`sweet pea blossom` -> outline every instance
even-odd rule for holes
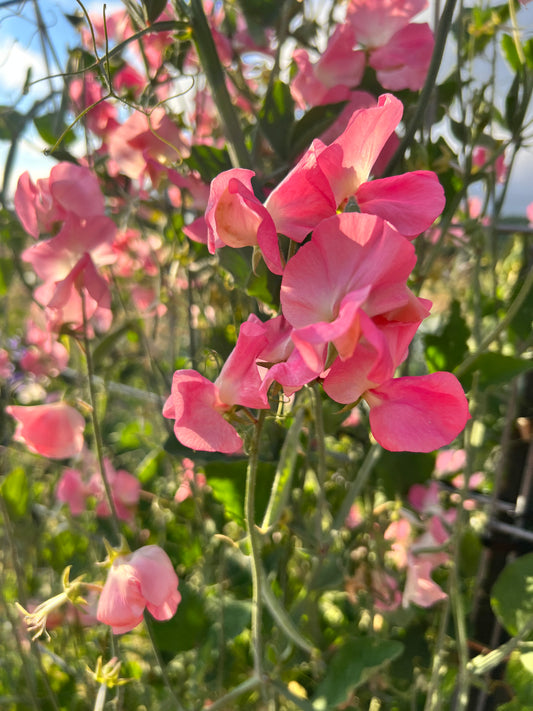
[[[171,619],[176,612],[181,596],[178,590],[178,578],[167,554],[158,545],[149,545],[140,548],[132,553],[116,557],[109,570],[107,579],[100,596],[97,609],[97,620],[110,626],[114,634],[122,634],[132,630],[142,621],[145,608],[156,619],[161,621]]]
[[[53,459],[62,459],[77,456],[82,450],[84,442],[83,433],[85,426],[85,421],[82,415],[75,409],[63,402],[56,402],[47,404],[28,406],[6,406],[6,412],[17,420],[17,425],[13,439],[26,445],[31,452]]]
[[[427,23],[411,23],[410,20],[427,6],[427,0],[349,0],[345,21],[350,24],[359,43],[364,46],[369,54],[369,63],[376,71],[378,80],[385,89],[394,90],[408,89],[416,91],[422,88],[430,63],[434,45],[433,33]]]
[[[342,134],[327,146],[317,138],[296,165],[268,196],[264,204],[255,195],[252,184],[253,171],[235,168],[221,173],[212,182],[205,220],[207,228],[207,244],[211,253],[223,245],[235,247],[259,245],[270,271],[279,274],[283,273],[277,238],[278,232],[299,243],[323,220],[334,215],[351,197],[355,198],[361,212],[376,215],[388,221],[403,235],[413,238],[429,227],[445,206],[444,192],[435,174],[429,171],[415,171],[402,175],[368,181],[374,164],[402,117],[403,109],[401,102],[391,95],[382,95],[375,106],[355,111]]]
[[[202,451],[216,451],[231,454],[242,449],[242,440],[234,428],[224,417],[238,404],[244,407],[265,409],[269,407],[267,394],[261,389],[261,376],[255,360],[268,341],[263,324],[255,317],[250,319],[241,326],[236,346],[226,361],[218,377],[214,383],[196,371],[189,369],[179,370],[174,373],[171,392],[163,408],[163,416],[175,420],[174,431],[177,439],[185,446]]]
[[[51,169],[49,177],[33,183],[27,171],[20,176],[14,198],[15,209],[18,217],[25,230],[36,239],[41,235],[52,233],[56,225],[62,223],[69,215],[74,215],[80,220],[104,214],[104,199],[95,173],[85,166],[79,166],[69,162],[60,162]]]

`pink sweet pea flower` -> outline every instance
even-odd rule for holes
[[[436,372],[425,376],[409,376],[388,380],[375,389],[368,391],[363,395],[370,407],[370,427],[375,438],[381,446],[390,451],[431,452],[450,443],[464,428],[469,417],[468,403],[460,383],[453,374],[446,372]]]
[[[310,62],[308,53],[302,49],[295,50],[293,57],[299,71],[291,83],[291,93],[300,107],[305,109],[307,105],[315,105],[344,100],[345,96],[341,89],[351,89],[359,85],[363,76],[365,65],[365,53],[354,49],[356,42],[354,30],[350,22],[338,26],[329,39],[327,47],[318,60],[313,66]],[[335,95],[331,93],[332,88],[339,92]]]
[[[31,311],[31,316],[26,325],[26,340],[28,347],[20,359],[19,364],[22,369],[33,374],[38,377],[45,375],[55,377],[66,368],[69,358],[69,353],[63,344],[56,340],[49,328],[44,312],[36,304],[32,304]]]
[[[116,557],[113,562],[98,602],[97,620],[112,627],[113,634],[122,634],[132,630],[142,621],[145,607],[156,620],[168,620],[174,616],[181,598],[178,588],[178,578],[168,556],[158,545],[147,545],[128,555]]]
[[[412,558],[409,562],[406,582],[404,590],[402,603],[404,607],[408,607],[410,603],[426,608],[431,606],[447,597],[447,595],[432,578],[431,574],[434,568],[447,561],[448,557],[442,553],[434,553]]]
[[[173,499],[178,503],[180,503],[193,496],[193,489],[196,490],[205,487],[207,482],[205,475],[200,472],[195,472],[194,466],[195,466],[194,462],[188,458],[184,458],[182,461],[182,465],[183,469],[179,486]]]
[[[78,470],[69,468],[64,470],[59,480],[56,492],[56,496],[58,500],[68,505],[72,516],[79,516],[86,510],[87,487],[83,479],[82,473]]]
[[[89,255],[85,253],[65,278],[52,285],[49,281],[37,290],[39,298],[43,298],[44,294],[50,295],[46,302],[50,317],[50,324],[52,329],[58,331],[62,325],[67,324],[73,329],[81,328],[86,320],[96,319],[98,323],[97,328],[101,331],[108,329],[112,319],[111,304],[111,297],[108,282],[97,271]]]
[[[81,452],[84,442],[83,433],[85,426],[85,421],[82,415],[64,402],[57,402],[48,404],[29,406],[7,406],[5,411],[17,420],[17,425],[13,439],[26,445],[30,451],[52,459],[62,459],[76,456]]]
[[[385,46],[396,32],[408,24],[411,19],[427,7],[427,0],[350,0],[347,9],[346,20],[352,24],[358,41],[368,48],[373,48]]]
[[[492,165],[489,164],[492,158],[491,152],[486,146],[478,146],[473,150],[472,157],[472,163],[476,168],[494,172],[497,183],[504,183],[506,178],[508,169],[505,160],[505,156],[502,152],[497,156]]]
[[[236,346],[226,361],[214,384],[195,370],[179,370],[174,373],[171,392],[163,408],[163,416],[175,420],[174,431],[177,439],[185,446],[204,451],[216,451],[230,454],[241,450],[242,440],[234,428],[224,417],[236,405],[252,408],[269,409],[268,397],[262,388],[261,376],[255,361],[267,342],[265,328],[257,317],[253,316],[241,326]]]
[[[110,134],[108,141],[109,156],[115,167],[117,174],[121,173],[132,179],[140,179],[147,172],[154,171],[153,178],[158,169],[165,170],[167,165],[180,161],[189,152],[179,129],[162,108],[155,108],[149,116],[137,111]]]
[[[423,87],[429,67],[434,47],[434,34],[427,23],[412,23],[402,28],[391,38],[387,44],[373,51],[370,56],[369,63],[376,71],[378,80],[385,89],[395,91],[406,89],[417,91]]]
[[[357,213],[343,213],[322,222],[315,230],[310,241],[302,247],[288,263],[283,276],[280,299],[285,318],[295,328],[292,339],[309,367],[318,369],[315,347],[330,342],[334,344],[342,361],[352,356],[364,329],[373,328],[365,317],[375,317],[408,304],[410,298],[406,281],[416,261],[413,245],[382,220],[374,216]],[[312,290],[307,287],[310,283],[314,285]]]
[[[56,224],[64,221],[69,213],[77,216],[80,220],[104,214],[104,199],[96,176],[89,168],[66,162],[60,162],[51,169],[49,178],[39,180],[34,184],[26,171],[20,176],[14,198],[15,210],[25,230],[35,238],[44,233],[52,233]]]
[[[429,227],[444,208],[444,192],[435,174],[429,171],[419,171],[368,182],[373,166],[399,123],[403,110],[401,102],[391,95],[382,95],[376,106],[355,111],[342,134],[327,147],[317,138],[291,171],[270,194],[263,205],[254,194],[251,182],[254,172],[242,169],[232,169],[221,174],[212,182],[206,215],[207,243],[212,253],[224,244],[235,247],[258,245],[270,270],[280,275],[283,271],[277,237],[278,232],[299,243],[323,220],[334,215],[352,196],[357,200],[361,211],[377,215],[387,220],[403,234],[413,238]],[[193,234],[198,233],[201,240],[202,230],[194,230]]]
[[[10,356],[8,352],[4,349],[0,347],[0,380],[6,380],[13,374],[14,368],[11,362]]]
[[[466,466],[466,451],[463,449],[444,449],[438,452],[435,464],[435,472],[438,477],[443,477],[449,474],[461,471]]]
[[[105,472],[110,488],[116,512],[119,519],[129,522],[133,520],[134,510],[139,501],[141,486],[140,481],[134,476],[125,470],[115,470],[111,462],[106,458],[104,462]],[[87,487],[87,494],[95,496],[97,500],[96,514],[101,517],[107,517],[112,514],[105,494],[103,482],[99,470],[92,475]]]
[[[105,138],[106,135],[116,128],[119,124],[117,120],[117,108],[108,101],[103,99],[103,92],[102,87],[91,73],[86,72],[82,77],[76,77],[71,79],[69,85],[69,95],[73,104],[78,112],[87,109],[90,105],[92,108],[85,114],[84,119],[88,129],[97,136]]]
[[[220,173],[212,182],[205,217],[207,228],[207,244],[210,252],[215,253],[216,249],[225,245],[238,247],[258,245],[261,249],[266,262],[272,272],[282,274],[282,268],[275,225],[268,211],[254,195],[251,182],[253,171],[244,169],[233,169]]]

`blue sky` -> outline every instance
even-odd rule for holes
[[[9,105],[18,99],[28,68],[32,67],[33,79],[45,77],[49,74],[45,63],[32,2],[26,0],[4,7],[0,1],[0,104]],[[82,10],[76,0],[42,0],[39,4],[51,43],[58,54],[60,63],[65,62],[66,48],[76,46],[79,42],[78,35],[63,13],[73,14]],[[523,150],[514,170],[506,204],[506,213],[523,215],[526,205],[533,201],[533,188],[530,177],[533,166],[533,147]],[[20,148],[14,172],[14,179],[25,170],[29,170],[34,179],[47,175],[54,162],[43,155],[44,145],[35,130],[30,130]],[[518,17],[525,39],[533,36],[533,2],[519,10]],[[23,98],[18,107],[24,111],[39,97],[44,96],[51,86],[47,81],[32,86],[29,96]],[[88,11],[100,14],[104,3],[100,0],[83,3]],[[107,14],[123,5],[117,0],[107,0]],[[6,142],[0,140],[0,163],[2,166],[8,147]],[[51,72],[58,71],[52,53],[47,51]],[[430,8],[422,19],[427,19],[431,22],[433,4],[439,0],[430,0]],[[506,77],[502,74],[502,86],[507,90],[508,85]],[[451,55],[449,61],[454,62]]]

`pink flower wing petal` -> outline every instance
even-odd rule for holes
[[[445,372],[437,372],[424,376],[410,376],[392,379],[366,394],[365,398],[370,406],[370,424],[372,433],[381,446],[390,451],[430,452],[448,444],[461,432],[470,416],[468,409],[468,403],[460,383],[453,374]]]

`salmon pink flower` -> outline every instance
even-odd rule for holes
[[[96,176],[89,168],[68,162],[60,162],[51,169],[49,178],[39,180],[34,184],[26,171],[20,176],[14,198],[15,210],[25,230],[36,239],[43,233],[52,233],[56,224],[63,222],[69,214],[74,215],[80,220],[104,214],[104,199]]]
[[[363,395],[370,407],[370,424],[373,435],[383,448],[393,451],[431,452],[450,443],[464,428],[469,417],[468,403],[460,383],[453,374],[446,372],[437,372],[422,376],[409,376],[392,379],[381,384],[378,388],[369,391]]]
[[[112,564],[98,602],[97,620],[112,627],[113,634],[122,634],[132,630],[142,621],[145,609],[156,619],[161,621],[171,619],[176,612],[181,596],[178,590],[178,578],[168,556],[158,545],[147,545],[130,554],[116,557]]]
[[[17,425],[13,439],[26,445],[30,451],[52,459],[62,459],[76,456],[81,452],[84,444],[83,433],[85,426],[85,421],[82,415],[75,409],[63,402],[31,406],[6,406],[6,412],[16,419]]]
[[[234,405],[252,408],[269,409],[268,396],[261,387],[262,383],[260,372],[255,360],[267,344],[266,328],[254,315],[241,326],[236,346],[226,361],[218,377],[214,383],[196,371],[188,369],[175,371],[173,378],[171,393],[163,408],[163,416],[175,420],[174,431],[176,437],[184,446],[203,451],[216,451],[230,454],[239,451],[242,446],[242,439],[224,416],[232,410]]]

